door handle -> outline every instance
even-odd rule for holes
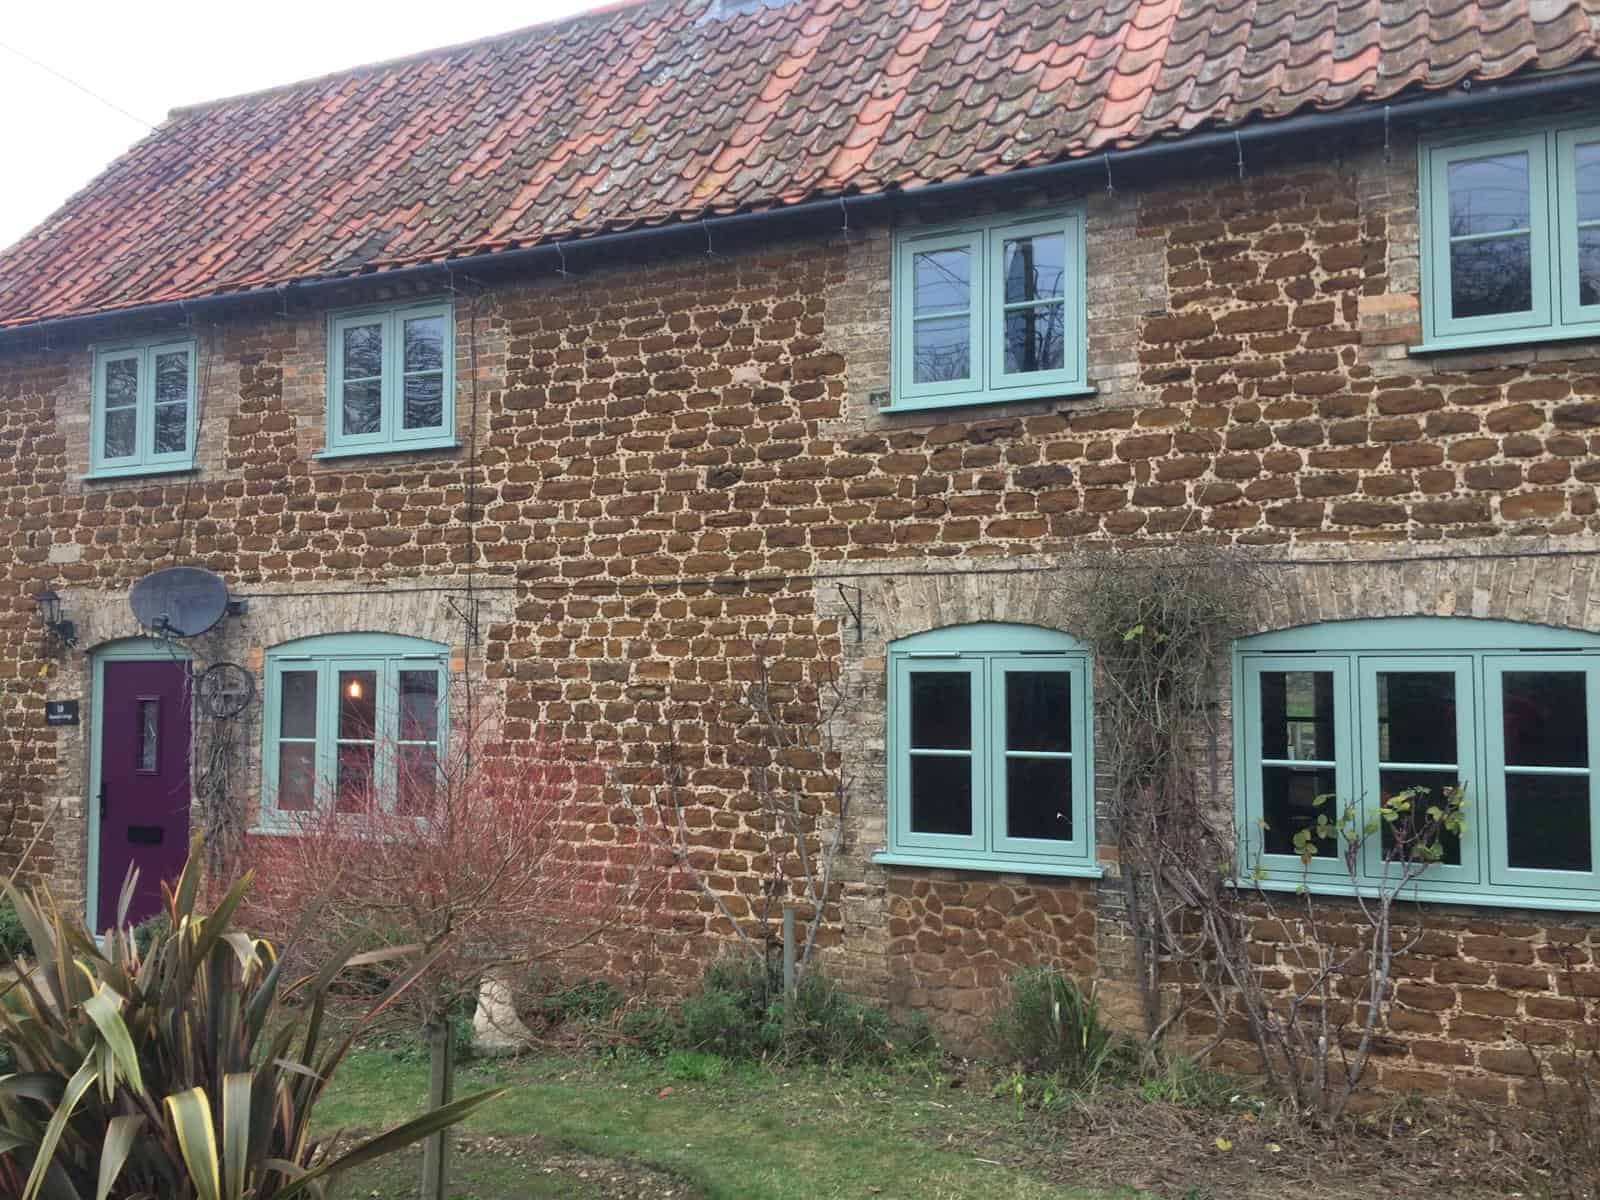
[[[102,784],[98,797],[99,803],[100,817],[102,822],[106,819],[108,808],[108,800],[105,786]]]

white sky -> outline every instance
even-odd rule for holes
[[[9,245],[38,223],[148,130],[5,48],[22,52],[151,124],[159,123],[170,108],[297,80],[364,63],[484,36],[567,15],[593,5],[593,0],[391,0],[383,4],[345,0],[281,0],[243,5],[234,0],[116,0],[0,0],[0,173],[0,246]]]

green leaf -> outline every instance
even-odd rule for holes
[[[165,1104],[171,1116],[181,1151],[200,1200],[220,1200],[220,1175],[211,1104],[203,1088],[195,1087],[166,1097]]]
[[[145,1117],[140,1114],[116,1116],[108,1124],[103,1145],[101,1150],[96,1200],[106,1200],[134,1145],[137,1136],[145,1121]]]
[[[121,1015],[123,998],[102,983],[98,990],[83,1004],[83,1008],[105,1039],[123,1073],[133,1090],[141,1094],[145,1091],[140,1066],[131,1036]]]
[[[254,1079],[250,1073],[229,1073],[223,1079],[223,1157],[225,1192],[227,1200],[246,1200],[246,1184],[250,1145],[251,1092]]]
[[[1127,630],[1123,636],[1123,641],[1128,642],[1136,639],[1143,635],[1145,627],[1142,623],[1134,626]]]
[[[33,1166],[23,1192],[22,1200],[36,1200],[51,1166],[57,1146],[78,1104],[96,1079],[97,1071],[93,1056],[89,1057],[67,1083],[60,1102],[56,1107],[40,1140]]]

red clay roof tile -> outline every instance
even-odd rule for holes
[[[0,327],[524,246],[549,239],[999,172],[1248,119],[1390,97],[1405,88],[1557,68],[1600,51],[1600,0],[800,0],[728,19],[707,20],[708,0],[655,0],[617,5],[574,19],[177,112],[0,259]]]

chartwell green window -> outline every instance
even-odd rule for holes
[[[1575,124],[1484,137],[1430,141],[1421,150],[1421,209],[1423,260],[1424,348],[1468,347],[1600,335],[1600,124]]]
[[[1085,306],[1083,212],[1076,210],[988,219],[960,225],[902,231],[895,238],[893,292],[893,360],[890,410],[921,409],[1085,393]]]
[[[371,810],[426,819],[433,813],[446,734],[447,647],[419,639],[375,633],[310,637],[275,647],[266,654],[262,826],[292,829],[297,820],[335,813],[357,817]]]
[[[902,639],[889,646],[888,776],[890,801],[889,847],[877,859],[882,862],[1071,874],[1094,874],[1090,694],[1087,653],[1070,635],[1037,627],[982,623],[942,629]]]
[[[323,457],[445,447],[455,445],[453,307],[448,301],[337,312],[330,316],[328,346],[328,435]]]
[[[1364,825],[1385,798],[1409,789],[1435,799],[1449,786],[1466,789],[1465,831],[1442,840],[1443,857],[1416,884],[1417,894],[1442,900],[1600,910],[1600,636],[1545,627],[1476,619],[1417,617],[1321,624],[1244,639],[1236,646],[1234,686],[1236,794],[1244,873],[1261,868],[1268,886],[1308,886],[1344,893],[1384,879],[1384,836],[1367,840],[1353,881],[1344,861],[1345,847],[1327,839],[1304,872],[1293,845],[1296,832],[1315,825],[1317,812],[1357,804]]]
[[[93,356],[90,477],[110,477],[189,469],[194,466],[196,429],[196,353],[194,340],[166,340],[98,347]]]

